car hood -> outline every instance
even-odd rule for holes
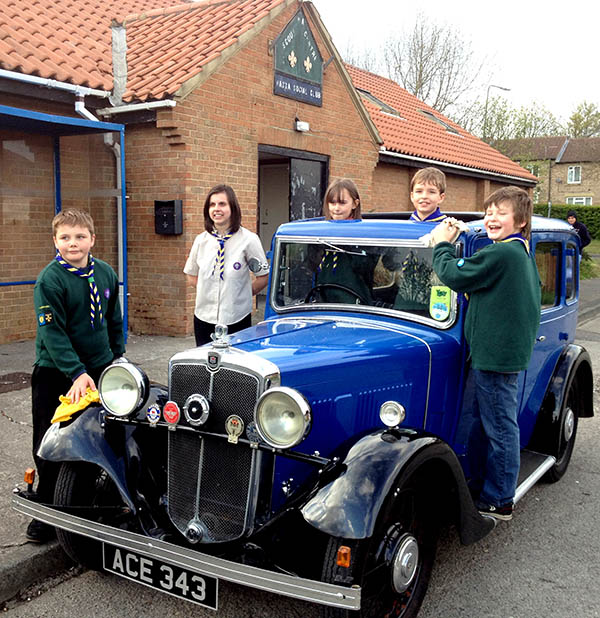
[[[339,380],[347,384],[349,380],[365,379],[367,374],[377,375],[381,372],[398,371],[397,363],[405,359],[411,359],[411,365],[419,367],[419,372],[428,367],[430,362],[430,353],[431,335],[424,336],[415,330],[384,321],[338,316],[319,317],[289,317],[267,320],[234,336],[232,344],[236,348],[259,355],[277,365],[281,371],[282,385],[298,387],[307,384],[333,383]],[[354,370],[360,373],[354,376]]]

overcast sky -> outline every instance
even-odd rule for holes
[[[471,41],[474,52],[481,58],[487,58],[486,72],[491,76],[483,80],[481,89],[483,101],[489,83],[510,88],[510,93],[490,88],[490,97],[504,95],[512,106],[540,103],[560,120],[566,121],[579,103],[585,100],[600,106],[600,76],[598,71],[599,45],[597,33],[600,10],[595,0],[581,0],[572,2],[509,0],[493,3],[468,0],[432,0],[410,3],[405,0],[312,0],[342,57],[349,45],[358,50],[365,46],[376,48],[382,41],[414,23],[417,11],[438,22],[456,28],[466,40]]]

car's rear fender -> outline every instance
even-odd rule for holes
[[[389,496],[406,481],[416,475],[426,497],[431,499],[431,508],[442,514],[449,514],[457,523],[462,543],[468,544],[479,540],[493,528],[493,523],[480,516],[473,503],[459,461],[450,446],[434,436],[410,430],[394,429],[375,432],[360,439],[349,451],[341,467],[342,474],[317,491],[301,510],[306,521],[319,530],[332,536],[344,538],[366,538],[372,535],[379,514]]]
[[[593,378],[590,355],[583,347],[576,344],[570,344],[565,347],[558,360],[552,377],[549,382],[537,420],[535,428],[528,448],[545,452],[548,448],[548,436],[559,435],[559,428],[561,421],[561,412],[564,400],[574,379],[578,381],[578,395],[580,399],[579,412],[579,417],[593,417]]]

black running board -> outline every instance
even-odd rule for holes
[[[555,457],[538,453],[533,451],[521,450],[521,460],[518,484],[515,494],[514,501],[515,504],[542,478],[547,471],[553,467],[556,462]]]

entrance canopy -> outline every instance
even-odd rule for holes
[[[51,172],[53,176],[54,213],[58,213],[64,207],[86,207],[101,214],[102,221],[114,222],[117,218],[117,248],[118,268],[124,324],[127,330],[127,261],[124,132],[124,125],[97,121],[83,118],[54,115],[18,108],[0,105],[0,154],[4,175],[0,175],[0,203],[5,200],[5,217],[8,209],[15,208],[12,204],[43,198],[44,190],[40,185],[31,187],[33,177],[37,182],[41,174],[35,175],[21,174],[15,171],[38,166],[48,168],[47,157],[40,156],[40,139],[52,149]],[[10,286],[33,285],[36,279],[6,281],[3,277],[0,283],[0,292]],[[108,202],[114,208],[116,198],[117,216],[110,212]],[[104,136],[90,141],[92,135]],[[12,271],[8,268],[1,268],[6,274]],[[67,168],[64,172],[64,182],[61,173],[63,167]],[[14,139],[25,134],[25,139]],[[100,239],[108,246],[109,240]],[[80,135],[85,142],[78,141]]]

